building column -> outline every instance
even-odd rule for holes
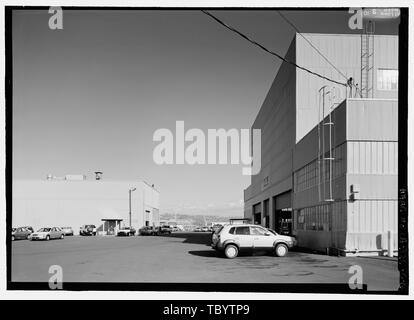
[[[261,203],[261,226],[265,226],[265,209],[264,200],[262,200]]]
[[[269,225],[271,229],[275,229],[275,220],[274,222],[275,214],[274,212],[275,208],[275,203],[274,197],[270,197],[269,200]]]

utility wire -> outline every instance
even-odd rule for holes
[[[357,85],[353,83],[353,81],[348,82],[350,79],[343,73],[331,62],[329,60],[317,47],[313,45],[311,41],[302,34],[299,29],[295,26],[293,22],[292,22],[284,15],[278,10],[277,9],[277,13],[294,29],[295,29],[298,34],[306,40],[313,49],[329,64],[341,75],[347,80],[347,85],[354,87],[356,90],[356,94],[360,94],[359,90],[360,90]]]
[[[268,49],[262,45],[255,41],[251,39],[246,35],[227,24],[212,14],[204,10],[200,10],[207,15],[213,19],[217,22],[233,32],[238,34],[240,36],[256,46],[257,46],[268,53],[272,55],[277,57],[285,62],[311,74],[323,79],[343,86],[347,86],[347,84],[334,80],[322,75],[312,71],[304,67],[300,66],[293,62],[288,60],[282,56]]]
[[[341,75],[347,80],[348,80],[348,77],[337,68],[334,64],[330,62],[326,56],[316,47],[314,46],[310,40],[306,38],[294,24],[288,19],[278,10],[277,11],[277,12],[292,28],[296,30],[296,32],[308,42],[312,48],[316,50],[321,57],[329,64]]]

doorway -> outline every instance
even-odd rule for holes
[[[288,191],[273,197],[273,216],[274,218],[273,223],[273,227],[276,232],[283,235],[292,235],[292,214],[291,195],[291,191]]]
[[[253,205],[253,212],[254,224],[262,225],[261,224],[261,203],[260,203]]]

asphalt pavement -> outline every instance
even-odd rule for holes
[[[354,265],[361,266],[363,273],[363,282],[367,284],[369,290],[398,290],[399,276],[396,258],[392,259],[381,257],[339,257],[292,251],[286,257],[280,258],[264,253],[240,256],[235,259],[227,259],[210,248],[210,233],[191,233],[179,232],[169,236],[104,237],[100,236],[92,237],[72,236],[62,240],[40,241],[30,241],[24,240],[12,242],[12,281],[46,282],[50,279],[49,268],[52,264],[62,266],[64,282],[158,282],[225,283],[347,283],[350,277],[349,268]]]

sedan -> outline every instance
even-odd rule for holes
[[[48,240],[46,241],[53,239],[63,239],[64,237],[64,232],[58,227],[45,227],[47,228],[42,228],[40,229],[36,232],[32,234],[31,235],[29,239],[33,241],[34,240]]]
[[[61,227],[61,229],[63,232],[65,236],[72,236],[74,235],[74,231],[73,231],[72,227]]]
[[[12,241],[20,239],[29,239],[30,236],[32,232],[30,230],[23,227],[19,227],[21,228],[14,228],[14,230],[12,230],[12,234],[11,239]]]
[[[119,230],[118,229],[117,236],[134,236],[136,232],[136,230],[132,227],[124,227]]]
[[[170,235],[172,233],[172,229],[167,225],[163,225],[163,226],[156,227],[155,230],[156,234],[159,235],[163,235],[165,234]]]
[[[154,227],[150,226],[145,226],[140,229],[139,230],[139,234],[142,235],[156,235],[156,231]]]

